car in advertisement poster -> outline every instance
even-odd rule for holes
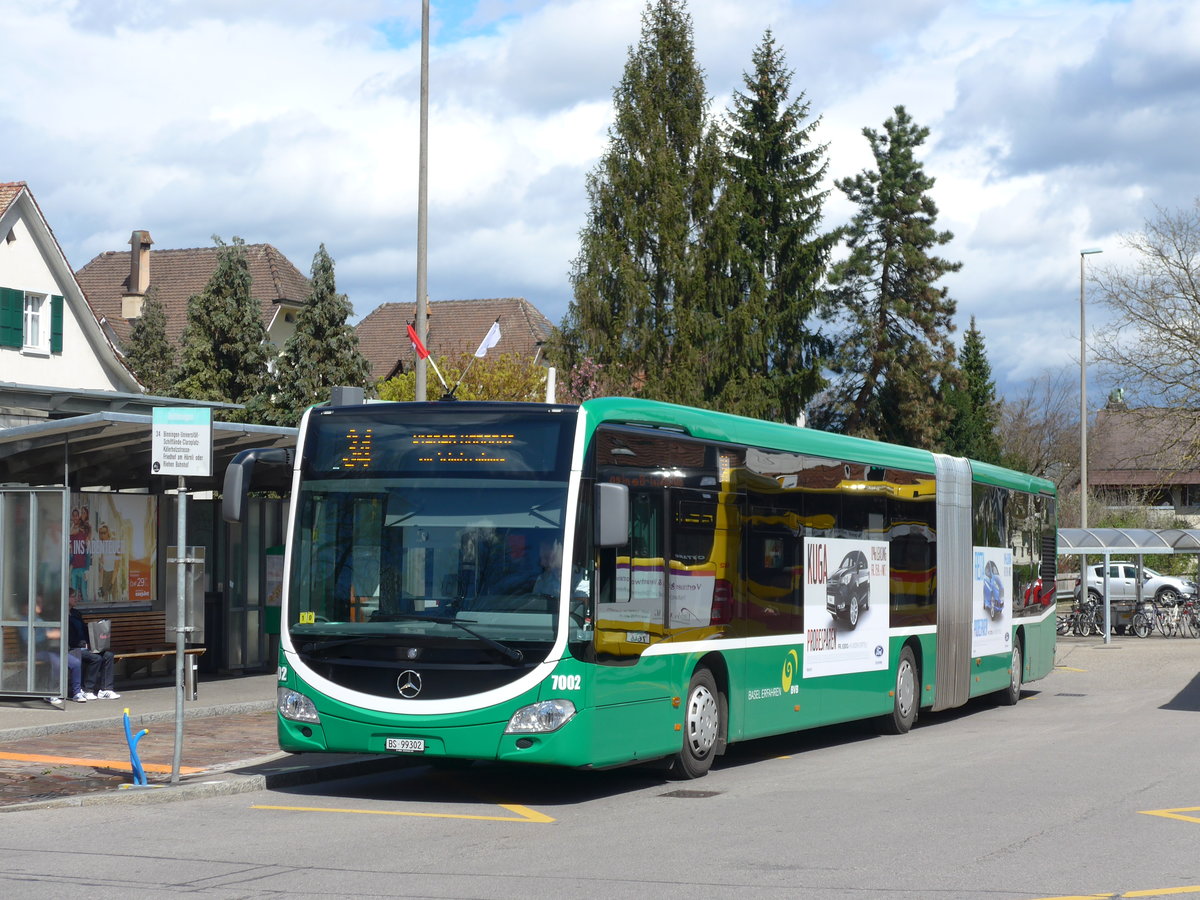
[[[869,607],[869,586],[870,580],[869,565],[865,554],[862,550],[856,549],[846,553],[837,569],[830,574],[827,581],[826,596],[826,607],[835,619],[852,629],[857,626],[861,610]]]
[[[983,575],[983,601],[984,611],[993,619],[1000,618],[1003,613],[1004,605],[1004,586],[997,566],[994,561],[988,560]]]

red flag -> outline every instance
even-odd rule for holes
[[[422,359],[428,358],[430,354],[428,349],[424,346],[412,324],[407,325],[408,335],[416,354]]]

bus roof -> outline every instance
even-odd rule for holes
[[[929,451],[823,431],[649,400],[615,397],[607,397],[584,401],[581,408],[587,417],[589,432],[603,422],[681,428],[694,437],[756,446],[772,450],[796,452],[935,475],[934,455]],[[971,467],[976,479],[983,483],[1036,493],[1055,494],[1055,487],[1052,482],[993,465],[971,461]]]

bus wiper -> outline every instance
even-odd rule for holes
[[[370,634],[323,641],[310,641],[299,648],[302,653],[320,652],[338,647],[359,643],[378,638],[388,636],[379,634]]]
[[[444,616],[430,616],[413,613],[390,613],[376,616],[375,621],[390,621],[407,620],[426,621],[438,624],[448,624],[463,630],[503,656],[507,660],[514,664],[520,663],[525,658],[522,650],[512,647],[478,632],[468,626],[456,618]]]

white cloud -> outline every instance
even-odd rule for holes
[[[0,180],[28,180],[73,266],[127,244],[131,229],[149,228],[158,247],[206,246],[213,233],[275,244],[304,271],[322,241],[338,263],[339,285],[362,315],[381,302],[412,299],[415,287],[420,4],[409,0],[109,0],[10,0],[5,9],[7,79],[0,106],[6,153]],[[1200,5],[1186,0],[1007,2],[996,0],[692,0],[696,50],[716,112],[726,109],[766,28],[772,28],[829,146],[830,183],[872,164],[863,126],[879,129],[898,103],[932,131],[922,155],[945,226],[957,235],[943,254],[965,265],[946,281],[959,304],[961,325],[975,314],[1002,386],[1069,359],[1077,340],[1078,248],[1099,243],[1118,260],[1117,235],[1137,229],[1155,206],[1186,206],[1200,191],[1194,148],[1200,143]],[[430,132],[430,292],[434,298],[525,295],[557,321],[571,296],[567,274],[586,212],[585,178],[607,146],[612,90],[640,33],[643,0],[434,0]],[[853,212],[836,190],[825,208],[831,226]]]

